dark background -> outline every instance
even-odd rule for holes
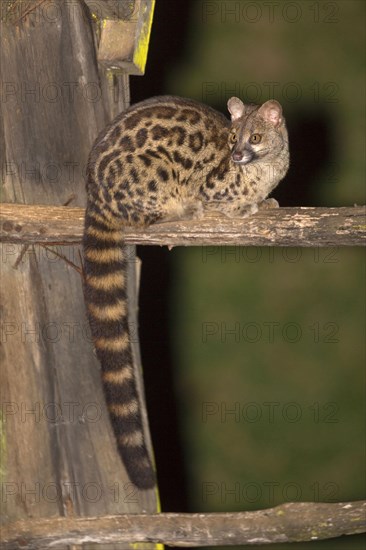
[[[303,251],[297,264],[280,257],[273,266],[265,263],[238,266],[217,257],[217,264],[203,265],[202,250],[140,247],[138,252],[143,261],[140,301],[140,331],[148,409],[157,465],[162,506],[164,511],[225,511],[269,506],[265,500],[254,504],[232,501],[203,502],[200,489],[209,471],[212,479],[234,483],[241,471],[237,464],[243,461],[250,480],[257,469],[264,480],[281,478],[280,470],[298,480],[308,474],[308,485],[334,483],[338,488],[336,500],[361,498],[364,494],[362,421],[365,401],[363,365],[364,303],[363,279],[364,261],[359,250]],[[282,12],[283,2],[273,23],[266,18],[264,3],[258,2],[263,15],[256,23],[249,22],[244,10],[232,15],[222,10],[238,3],[243,10],[248,2],[212,2],[181,0],[160,0],[156,5],[147,66],[145,77],[131,77],[131,103],[156,95],[175,94],[204,101],[202,82],[296,82],[303,89],[302,97],[294,102],[279,92],[276,96],[284,110],[290,137],[291,167],[289,173],[273,194],[282,206],[342,206],[364,203],[363,131],[359,123],[364,103],[362,36],[363,3],[358,1],[314,3],[314,12],[309,12],[309,2],[296,2],[302,16],[297,21],[292,11]],[[265,396],[297,402],[307,395],[306,407],[311,407],[314,400],[321,403],[336,403],[339,417],[336,425],[324,424],[322,433],[313,421],[295,428],[302,434],[302,440],[284,426],[274,435],[271,426],[261,427],[261,436],[244,425],[230,429],[229,425],[209,428],[202,425],[199,413],[201,402],[222,400],[219,387],[247,387],[249,377],[254,396],[263,401]],[[246,356],[246,367],[242,368],[236,346],[204,348],[193,329],[208,319],[253,319],[259,316],[262,321],[280,318],[288,322],[296,320],[305,329],[318,321],[323,328],[328,321],[338,325],[338,342],[328,346],[325,335],[318,348],[304,338],[295,349],[282,341],[274,350],[263,343],[261,350],[248,346],[240,348],[240,357]],[[205,101],[224,113],[229,95],[219,94]],[[231,449],[231,442],[242,436],[256,457],[248,459],[247,448]],[[259,436],[270,443],[270,454],[255,450]],[[214,6],[217,14],[207,17],[207,3]],[[345,547],[342,542],[332,548],[350,548],[350,538]],[[278,375],[273,382],[273,356]],[[314,82],[319,84],[320,96],[314,92]],[[301,500],[315,500],[309,492]],[[228,368],[233,380],[227,385]],[[221,369],[216,365],[217,357],[223,363]],[[326,490],[319,500],[328,500]],[[232,401],[238,400],[234,388]],[[360,543],[354,538],[354,549]],[[238,453],[238,462],[231,464]]]
[[[143,263],[143,272],[149,276],[142,277],[140,292],[140,331],[141,349],[150,425],[154,440],[155,457],[159,472],[159,489],[163,510],[182,512],[189,510],[187,495],[187,483],[182,442],[179,432],[177,401],[173,385],[173,373],[174,363],[171,346],[171,331],[169,325],[169,298],[171,294],[172,265],[171,256],[166,248],[150,247],[138,247],[138,254]],[[167,79],[170,72],[177,63],[184,58],[191,17],[192,0],[164,0],[156,3],[146,71],[144,77],[130,77],[131,102],[135,103],[152,96],[168,94]]]

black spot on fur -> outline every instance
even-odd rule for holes
[[[148,155],[153,158],[160,159],[161,159],[161,157],[156,151],[149,149],[145,151],[145,154]]]
[[[186,121],[192,124],[197,124],[201,119],[201,115],[195,110],[187,108],[183,108],[185,109],[182,109],[181,114],[175,119],[178,121],[186,122]]]
[[[115,183],[114,178],[112,176],[108,176],[107,181],[107,188],[110,189],[114,187]]]
[[[154,180],[152,180],[148,183],[148,187],[149,191],[154,192],[158,191],[157,190],[157,182]]]
[[[216,200],[222,200],[222,199],[227,197],[228,193],[228,189],[224,189],[226,190],[220,192],[216,192],[213,197]]]
[[[129,129],[134,129],[139,123],[141,121],[142,117],[141,113],[136,113],[127,117],[124,123],[125,124],[125,128],[131,130]]]
[[[110,201],[111,203],[112,197],[110,193],[107,189],[104,189],[103,192],[103,196],[105,200],[108,204]]]
[[[114,152],[108,154],[103,157],[99,165],[98,170],[98,177],[99,181],[103,181],[106,177],[105,173],[107,168],[111,162],[119,156],[119,152],[117,151],[112,151]]]
[[[156,109],[155,117],[159,118],[166,119],[170,119],[173,118],[177,110],[175,107],[162,106]]]
[[[180,155],[179,151],[175,150],[173,154],[174,161],[182,165],[185,169],[189,169],[192,167],[193,163],[191,159],[190,158],[186,158]]]
[[[145,145],[148,135],[146,128],[142,128],[137,132],[136,137],[136,142],[138,147],[142,147]]]
[[[161,181],[165,182],[168,181],[169,177],[168,172],[164,169],[162,167],[158,167],[157,172],[157,174]]]
[[[125,136],[123,137],[122,137],[119,143],[120,146],[122,150],[127,152],[131,152],[131,153],[135,151],[135,146],[134,148],[133,142],[130,136]]]
[[[194,153],[196,153],[202,149],[203,143],[203,136],[202,132],[198,131],[193,134],[189,134],[189,146]]]
[[[123,168],[121,160],[118,158],[114,161],[113,166],[114,170],[115,168],[115,173],[117,176],[121,176],[123,172]]]
[[[224,178],[228,170],[228,164],[227,159],[223,159],[220,163],[218,167],[213,168],[208,174],[206,178],[206,186],[211,189],[215,188],[215,183],[218,179],[218,181],[222,181]]]
[[[146,167],[148,167],[150,166],[152,161],[151,160],[147,155],[143,154],[139,154],[138,157],[143,162]]]
[[[120,137],[121,133],[121,129],[119,125],[117,125],[112,131],[108,138],[108,142],[109,140],[116,141]]]
[[[152,139],[155,140],[159,140],[169,135],[169,130],[166,128],[160,125],[156,125],[152,128],[151,133],[152,131]]]
[[[177,136],[176,143],[179,146],[183,145],[186,135],[186,131],[180,126],[176,126],[172,127],[171,131]]]
[[[132,167],[130,171],[130,175],[133,182],[134,183],[136,184],[139,183],[139,179],[137,170],[133,167]]]
[[[205,164],[209,163],[213,161],[215,157],[215,155],[213,152],[210,156],[204,159],[203,160],[204,164]]]
[[[123,192],[119,191],[117,191],[114,196],[117,201],[121,200],[125,198],[125,194]]]
[[[209,200],[210,197],[209,196],[206,191],[206,189],[204,185],[202,184],[200,187],[199,191],[200,193],[205,199]]]
[[[167,149],[161,145],[160,144],[157,148],[157,151],[163,155],[171,162],[173,162],[172,156],[171,155]]]

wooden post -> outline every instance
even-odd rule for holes
[[[100,382],[100,367],[94,354],[85,313],[80,274],[71,264],[80,264],[79,246],[56,246],[53,253],[38,244],[29,248],[17,243],[11,248],[1,244],[1,391],[3,436],[0,442],[2,458],[1,479],[2,523],[6,524],[31,518],[98,516],[127,513],[158,512],[156,491],[139,492],[129,481],[116,449]],[[85,207],[84,175],[87,157],[95,137],[115,113],[129,104],[128,77],[124,72],[114,76],[98,67],[94,47],[96,41],[89,11],[82,2],[37,2],[29,3],[9,1],[2,3],[1,42],[1,77],[3,85],[0,122],[0,144],[2,201],[17,204],[71,205]],[[131,544],[123,543],[107,548],[131,548]],[[153,548],[153,544],[143,544],[138,548]]]

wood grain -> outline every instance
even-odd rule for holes
[[[233,219],[211,215],[199,220],[181,220],[177,222],[169,222],[155,224],[146,229],[124,228],[126,242],[130,244],[180,246],[213,245],[274,246],[363,246],[366,241],[366,207],[355,207],[327,208],[281,208],[261,211],[250,217],[242,219]],[[82,237],[84,213],[84,209],[54,206],[2,204],[0,208],[0,240],[4,242],[21,243],[47,243],[68,244],[79,243]]]
[[[1,282],[1,343],[0,400],[2,405],[0,449],[1,453],[1,524],[60,517],[97,516],[158,511],[157,491],[137,491],[131,484],[117,451],[102,390],[99,363],[94,353],[85,312],[81,275],[73,266],[80,263],[79,245],[53,247],[52,251],[41,246],[25,246],[19,240],[0,244]],[[5,83],[4,100],[0,102],[0,172],[2,200],[11,204],[14,215],[28,209],[38,217],[37,203],[44,204],[43,212],[53,212],[53,204],[71,204],[79,209],[78,231],[80,235],[86,198],[84,176],[88,156],[98,132],[119,112],[129,105],[129,78],[127,73],[112,76],[97,64],[96,43],[89,12],[83,2],[49,1],[26,2],[18,0],[4,5],[4,20],[0,22],[1,45],[0,52],[1,81]],[[135,290],[129,288],[130,318],[136,333],[137,322]],[[38,218],[38,233],[49,236],[53,227],[47,218]],[[132,252],[128,263],[129,277],[134,278],[135,262]],[[141,389],[142,382],[137,359],[135,363]],[[62,211],[59,220],[61,233],[65,221]],[[83,544],[83,550],[94,550],[94,546]],[[19,233],[19,224],[16,220],[13,232]],[[5,229],[13,223],[3,218]],[[126,542],[118,550],[132,548]],[[141,548],[155,548],[145,543]],[[133,1],[127,3],[133,11]],[[113,544],[107,550],[117,550]]]
[[[179,547],[213,546],[224,545],[251,545],[319,540],[366,532],[366,501],[336,503],[288,503],[269,509],[251,512],[199,514],[140,514],[86,518],[53,518],[45,520],[32,519],[6,526],[2,532],[3,550],[33,550],[37,548],[48,548],[59,549],[71,544],[94,543],[158,542]]]

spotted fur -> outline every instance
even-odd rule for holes
[[[272,100],[261,106],[245,105],[237,98],[231,98],[228,103],[231,122],[218,112],[200,103],[176,97],[167,96],[154,98],[134,105],[116,118],[98,137],[90,154],[87,170],[87,204],[84,235],[85,301],[96,352],[102,367],[102,378],[107,403],[120,454],[132,482],[141,489],[152,488],[155,483],[155,476],[145,444],[138,396],[134,377],[128,320],[128,310],[126,280],[126,256],[123,237],[123,226],[146,226],[157,221],[200,216],[206,210],[220,211],[228,216],[242,216],[253,212],[285,175],[289,161],[287,133],[280,105]]]

